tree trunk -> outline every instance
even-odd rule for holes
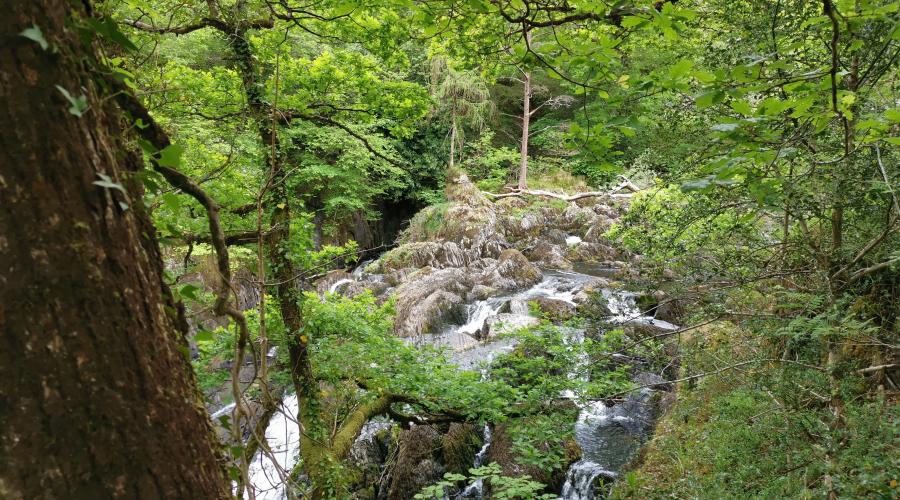
[[[523,83],[523,102],[522,131],[520,151],[520,165],[518,179],[518,188],[521,190],[527,189],[527,178],[528,158],[529,136],[530,121],[531,115],[530,102],[532,91],[530,78],[530,72],[524,72]]]
[[[0,373],[0,498],[227,498],[229,486],[215,452],[215,440],[186,358],[185,323],[181,308],[174,303],[162,277],[163,268],[154,229],[142,206],[140,183],[134,174],[141,169],[142,157],[123,148],[120,114],[109,99],[103,101],[89,69],[99,65],[90,48],[80,41],[69,17],[84,15],[82,4],[63,0],[11,0],[2,19],[0,124],[4,130],[0,145]],[[56,85],[77,98],[85,94],[89,107],[80,119],[68,111],[70,105]],[[36,25],[50,45],[46,51],[36,42],[17,34]],[[98,186],[101,173],[123,188]]]
[[[457,130],[456,117],[453,115],[451,127],[450,148],[450,153],[449,168],[452,172],[455,166],[455,158],[456,154],[455,150],[457,139]]]

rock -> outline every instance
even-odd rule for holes
[[[598,243],[609,244],[612,242],[607,238],[604,235],[608,228],[608,220],[606,224],[600,223],[591,225],[585,234],[583,241],[590,243]]]
[[[563,231],[559,229],[554,228],[550,228],[543,231],[541,237],[546,241],[552,244],[557,245],[566,245],[568,235]]]
[[[570,231],[575,231],[584,234],[580,229],[588,227],[597,217],[596,213],[591,209],[581,207],[574,203],[570,203],[563,212],[561,228]]]
[[[534,284],[540,281],[542,277],[540,269],[533,264],[520,252],[514,249],[507,249],[500,254],[496,271],[507,282],[499,284],[498,288],[509,290],[521,288]]]
[[[517,299],[512,299],[507,303],[506,308],[507,310],[502,312],[507,312],[514,315],[527,316],[531,313],[530,312],[527,302],[525,300]]]
[[[577,311],[580,315],[592,318],[598,319],[610,316],[612,313],[609,307],[608,301],[604,295],[598,290],[583,290],[576,295]]]
[[[608,260],[617,256],[617,251],[611,246],[600,243],[583,242],[569,248],[566,254],[567,259],[574,262],[592,262]]]
[[[485,341],[493,339],[503,334],[509,333],[518,329],[533,326],[540,324],[540,320],[538,318],[507,313],[501,313],[491,317],[486,320],[479,336],[479,340]]]
[[[348,452],[347,461],[352,473],[351,489],[353,498],[357,500],[376,500],[382,476],[391,443],[391,429],[394,424],[387,422],[370,422],[366,424]]]
[[[560,491],[565,479],[565,475],[570,465],[581,458],[582,453],[580,448],[573,438],[567,439],[563,444],[565,452],[561,466],[557,469],[549,470],[520,463],[518,458],[512,450],[512,437],[508,429],[511,425],[515,425],[515,420],[511,423],[496,425],[492,435],[492,441],[486,457],[486,463],[495,462],[501,466],[502,475],[509,477],[517,477],[529,474],[534,480],[547,485],[547,491]],[[541,443],[538,447],[547,449],[547,443]],[[563,425],[572,425],[571,422]]]
[[[463,267],[468,265],[474,260],[472,255],[455,242],[435,242],[425,241],[404,244],[392,250],[383,256],[381,260],[381,268],[384,272],[406,268],[420,268],[428,266],[438,269],[449,267]]]
[[[442,441],[440,433],[430,426],[415,426],[410,429],[402,431],[399,439],[396,462],[391,471],[391,477],[386,499],[391,500],[410,500],[426,486],[436,483],[442,478],[445,470],[440,462]]]
[[[576,312],[576,307],[572,304],[562,300],[545,297],[539,297],[532,300],[538,307],[545,317],[556,323],[565,321],[575,316]]]
[[[463,303],[462,297],[471,287],[466,271],[460,268],[451,268],[436,270],[428,267],[407,275],[407,281],[398,286],[395,292],[396,299],[395,308],[396,313],[395,332],[398,336],[404,337],[420,335],[429,331],[435,326],[442,322]]]
[[[571,269],[572,265],[565,257],[567,249],[565,245],[555,245],[545,241],[541,241],[526,251],[525,254],[530,260],[547,267],[562,269]]]
[[[480,430],[470,423],[451,423],[447,432],[441,437],[441,444],[444,468],[449,472],[464,474],[473,466],[473,458],[483,445],[483,439]]]
[[[471,302],[488,299],[487,298],[497,294],[497,290],[496,288],[480,284],[476,284],[468,294],[467,297],[467,302]]]

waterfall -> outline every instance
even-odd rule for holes
[[[289,474],[299,458],[300,438],[298,422],[299,414],[298,397],[294,394],[285,398],[276,413],[271,417],[265,432],[265,440],[268,444],[271,454],[267,454],[260,450],[249,465],[249,487],[255,488],[255,499],[260,500],[280,500],[286,498],[285,484],[287,477],[281,474]],[[251,498],[249,493],[245,493],[245,498]]]
[[[578,236],[572,235],[568,235],[565,240],[565,242],[568,246],[572,246],[580,244],[583,240]]]
[[[354,280],[350,278],[343,278],[333,283],[329,289],[329,293],[333,293],[337,292],[339,288],[345,285],[353,282]]]
[[[608,471],[599,464],[589,461],[579,461],[570,468],[566,476],[566,480],[561,493],[561,498],[568,500],[593,500],[597,497],[595,489],[596,483],[602,478],[608,481],[614,480],[616,476],[615,472]]]

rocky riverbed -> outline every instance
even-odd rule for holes
[[[579,342],[605,328],[624,328],[634,337],[675,329],[655,306],[661,297],[625,291],[625,283],[639,272],[636,258],[602,236],[627,207],[627,202],[589,198],[570,203],[558,201],[537,202],[511,197],[492,202],[480,193],[462,173],[448,178],[447,203],[428,208],[414,217],[399,246],[371,262],[362,263],[353,271],[334,270],[316,283],[317,292],[354,296],[369,290],[380,301],[395,299],[394,333],[416,345],[442,346],[450,351],[449,360],[463,370],[482,370],[496,355],[514,350],[516,341],[501,334],[538,323],[537,315],[560,325],[574,317],[593,318],[592,326],[563,327],[568,342]],[[654,386],[631,394],[618,404],[575,401],[574,439],[566,446],[566,466],[553,473],[519,465],[510,452],[511,443],[505,425],[446,424],[437,426],[403,425],[381,418],[369,422],[355,443],[347,461],[354,475],[355,499],[410,499],[423,487],[439,481],[446,472],[464,473],[472,466],[496,461],[508,475],[530,474],[566,499],[593,498],[603,490],[601,484],[613,480],[652,429],[666,379],[631,360],[631,375],[637,384]],[[284,498],[280,469],[288,469],[297,461],[298,435],[291,431],[296,414],[296,398],[288,394],[270,420],[265,436],[273,453],[256,455],[249,470],[257,498]],[[454,494],[456,498],[481,498],[480,484],[472,484]]]

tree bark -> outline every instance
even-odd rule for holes
[[[0,48],[0,126],[4,126],[0,147],[0,343],[0,498],[228,498],[229,486],[215,450],[216,442],[186,358],[185,323],[180,305],[174,303],[163,279],[163,268],[154,228],[143,208],[141,186],[134,174],[143,167],[141,156],[124,148],[120,114],[110,99],[101,100],[101,91],[91,75],[98,62],[90,47],[82,43],[72,25],[72,17],[85,15],[83,4],[59,0],[11,0],[1,22],[4,41]],[[74,97],[85,96],[89,107],[80,118],[69,112],[70,104],[56,86],[66,89]],[[50,46],[46,49],[18,33],[37,25]],[[109,177],[120,188],[95,185],[101,174]]]

